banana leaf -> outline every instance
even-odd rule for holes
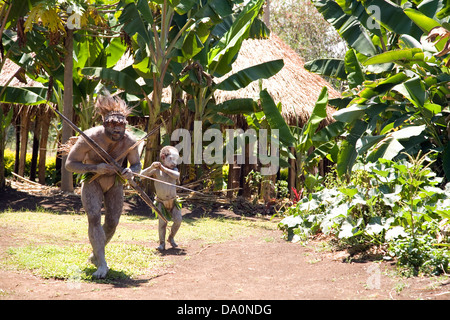
[[[365,2],[365,7],[375,6],[375,7],[379,8],[380,15],[376,16],[374,14],[373,18],[378,22],[385,28],[398,34],[407,34],[413,37],[420,42],[420,38],[424,32],[420,28],[416,26],[414,22],[407,16],[401,7],[397,5],[390,1],[380,0],[370,0]]]
[[[305,63],[304,68],[309,71],[318,74],[334,78],[341,80],[347,80],[347,75],[345,69],[345,63],[343,59],[316,59]]]
[[[225,101],[223,103],[216,105],[208,106],[208,108],[216,112],[220,112],[224,114],[230,115],[237,114],[249,114],[253,113],[257,111],[257,103],[253,99],[249,98],[242,98],[238,99],[234,99]]]
[[[135,81],[135,79],[126,72],[114,70],[113,69],[97,67],[90,67],[81,69],[81,73],[85,75],[90,76],[98,77],[104,80],[113,81],[116,86],[124,90],[128,93],[135,94],[142,94],[142,89],[140,85]]]
[[[231,66],[237,55],[241,47],[243,40],[247,38],[249,34],[250,28],[258,14],[265,1],[263,0],[250,0],[233,23],[231,27],[208,53],[208,63],[210,70],[214,71],[219,77],[231,71]]]
[[[338,159],[336,169],[337,173],[341,176],[347,176],[351,171],[356,160],[358,153],[356,148],[356,144],[367,128],[368,124],[361,120],[357,120],[351,129],[347,138],[343,141],[340,149],[338,155]]]
[[[421,48],[412,48],[410,49],[405,49],[388,51],[372,57],[366,60],[363,64],[366,65],[379,64],[400,61],[410,61],[414,59],[419,59],[423,60],[423,52]]]
[[[348,45],[363,55],[370,56],[377,54],[377,50],[372,41],[368,32],[355,16],[346,14],[336,2],[329,0],[312,0],[313,3],[326,20],[335,28]]]
[[[326,107],[328,103],[328,89],[324,85],[313,110],[310,117],[307,122],[303,127],[301,133],[299,141],[298,141],[303,151],[307,151],[312,145],[312,139],[321,121],[327,117]]]
[[[279,130],[279,134],[280,140],[285,146],[293,146],[296,140],[281,114],[272,98],[265,88],[260,94],[261,103],[264,113],[269,124],[270,128]]]
[[[256,80],[269,78],[279,72],[283,68],[284,64],[283,59],[278,59],[280,60],[275,60],[256,65],[242,70],[230,76],[217,85],[215,88],[216,89],[227,91],[240,90],[238,89],[244,88],[252,82]]]
[[[365,79],[365,77],[358,60],[355,52],[353,49],[349,49],[346,53],[345,58],[345,70],[347,74],[347,78],[348,82],[350,88],[355,88],[363,83]]]
[[[0,92],[3,92],[0,98],[0,103],[8,103],[28,105],[36,105],[48,102],[47,101],[46,97],[48,89],[49,88],[43,87],[0,87]]]

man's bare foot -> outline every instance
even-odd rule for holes
[[[102,266],[98,267],[97,271],[93,273],[93,275],[92,276],[98,279],[102,279],[105,278],[109,270],[109,268],[106,264],[105,266]]]
[[[173,238],[168,238],[168,242],[170,243],[173,248],[177,248],[178,246],[174,240]]]

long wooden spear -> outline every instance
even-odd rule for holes
[[[121,165],[107,152],[91,138],[88,136],[65,116],[59,112],[56,108],[51,108],[76,131],[83,137],[88,145],[108,164],[113,166],[115,169],[117,174],[122,177],[122,173],[123,169]],[[129,179],[128,181],[131,186],[138,194],[150,208],[154,210],[157,215],[162,218],[162,220],[168,223],[168,221],[164,215],[157,209],[148,195],[144,191],[133,179]]]

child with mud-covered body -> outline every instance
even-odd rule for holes
[[[177,198],[176,187],[156,181],[154,182],[156,193],[155,205],[167,219],[171,218],[173,222],[169,236],[167,240],[174,248],[179,247],[174,240],[175,236],[180,227],[182,221],[181,206]],[[160,152],[160,162],[154,161],[152,165],[141,172],[142,175],[151,177],[173,184],[179,183],[180,174],[176,166],[179,158],[179,152],[175,147],[169,146],[164,146]],[[159,216],[159,246],[156,248],[161,251],[165,250],[165,239],[167,223]]]

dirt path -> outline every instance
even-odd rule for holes
[[[279,230],[269,230],[261,229],[251,236],[209,245],[194,241],[186,243],[180,242],[180,249],[170,249],[162,258],[168,262],[166,266],[156,271],[156,276],[142,276],[136,279],[104,283],[50,280],[34,276],[31,272],[8,271],[0,270],[0,300],[21,299],[71,299],[162,299],[167,300],[190,299],[227,300],[256,299],[283,300],[316,299],[450,299],[450,282],[444,278],[415,278],[403,279],[395,275],[395,268],[388,263],[367,261],[363,262],[344,263],[341,258],[345,252],[333,252],[325,250],[321,242],[313,242],[305,246],[284,241]],[[4,249],[14,242],[13,235],[9,236],[7,231],[0,235],[0,248]],[[0,197],[0,203],[5,204]]]
[[[163,258],[173,262],[170,266],[162,268],[151,278],[144,276],[136,279],[110,284],[91,283],[71,281],[48,280],[37,277],[28,272],[0,271],[0,299],[139,299],[156,299],[185,300],[198,299],[217,300],[266,299],[270,300],[331,299],[450,299],[449,285],[440,285],[435,279],[425,278],[402,279],[395,276],[392,267],[385,263],[368,262],[362,263],[342,263],[339,254],[327,252],[319,252],[313,244],[305,247],[283,241],[278,231],[265,231],[263,233],[239,240],[201,247],[194,243],[176,250],[170,250]]]

